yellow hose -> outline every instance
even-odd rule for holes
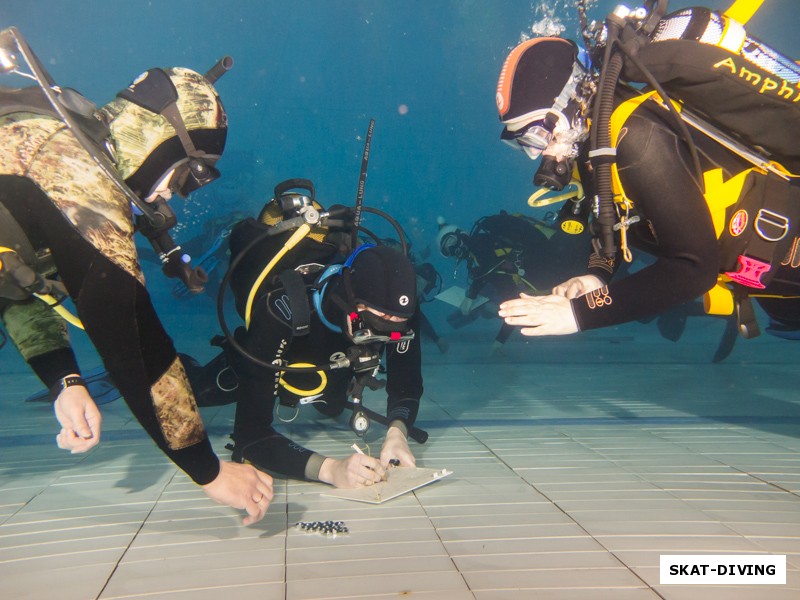
[[[287,383],[283,378],[283,371],[281,374],[279,380],[280,385],[284,387],[287,390],[299,396],[303,397],[312,396],[321,393],[327,385],[327,377],[324,371],[316,371],[322,381],[319,386],[311,390],[302,390]],[[308,363],[295,363],[287,366],[291,367],[312,367],[316,365]]]
[[[582,198],[584,194],[582,185],[578,180],[574,179],[567,185],[572,185],[577,186],[575,190],[570,191],[554,196],[543,198],[547,193],[553,191],[548,188],[542,187],[531,195],[528,200],[528,205],[533,208],[547,206],[554,203],[569,200],[575,198]]]
[[[262,271],[251,288],[247,300],[245,311],[245,325],[249,330],[253,302],[257,291],[261,284],[278,261],[301,240],[310,232],[311,228],[309,224],[303,223],[294,233],[284,245],[282,249],[272,258]]]
[[[66,321],[72,325],[81,329],[85,329],[80,319],[68,311],[64,306],[60,305],[55,297],[47,294],[33,294],[35,296],[43,301],[47,304],[60,316]]]

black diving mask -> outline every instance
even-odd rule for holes
[[[174,192],[184,198],[198,189],[218,179],[221,175],[220,171],[215,167],[216,160],[203,156],[193,156],[177,168],[171,182],[170,187]]]
[[[409,327],[408,320],[402,321],[392,321],[365,310],[354,312],[347,315],[345,332],[350,339],[357,345],[376,343],[384,344],[389,343],[398,343],[414,339],[415,333]]]

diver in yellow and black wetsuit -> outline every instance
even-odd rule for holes
[[[164,206],[172,191],[185,195],[219,176],[215,164],[223,152],[228,120],[213,84],[225,68],[219,65],[204,76],[185,68],[150,69],[98,112],[83,98],[55,86],[15,28],[0,31],[3,70],[35,78],[39,86],[15,89],[3,88],[0,105],[0,226],[2,315],[5,328],[33,369],[52,391],[56,415],[61,425],[58,446],[75,452],[86,451],[100,439],[101,417],[86,389],[64,330],[54,323],[58,316],[33,297],[56,272],[59,280],[51,287],[65,290],[74,302],[77,315],[133,414],[162,451],[216,501],[248,511],[245,525],[263,518],[272,497],[272,478],[248,466],[220,461],[212,449],[181,362],[152,305],[143,280],[133,240],[135,212],[143,213],[138,225],[165,254],[165,271],[195,286],[202,277],[185,265],[178,247],[170,246]],[[14,269],[20,258],[28,263]],[[36,274],[32,282],[21,275]]]
[[[523,43],[508,56],[498,84],[498,107],[505,129],[502,137],[534,158],[543,155],[535,183],[556,189],[567,184],[575,166],[590,198],[601,193],[598,172],[609,164],[616,217],[604,230],[602,197],[595,205],[595,225],[611,235],[597,241],[587,273],[556,286],[551,296],[514,298],[502,304],[499,313],[509,325],[520,326],[525,336],[561,335],[619,324],[649,316],[705,295],[708,313],[721,298],[727,306],[717,314],[736,314],[741,333],[751,337],[758,328],[747,299],[754,297],[772,319],[771,330],[795,331],[800,329],[800,273],[796,256],[800,229],[800,186],[788,170],[798,172],[800,153],[788,142],[787,131],[800,131],[800,112],[784,94],[768,99],[729,66],[739,61],[766,83],[772,64],[744,62],[754,48],[764,57],[763,45],[740,34],[740,55],[699,40],[737,31],[729,18],[700,9],[688,9],[683,13],[659,21],[653,33],[652,52],[672,47],[671,68],[678,69],[675,51],[685,49],[688,63],[712,65],[707,89],[728,85],[713,101],[722,110],[724,100],[754,103],[734,108],[742,114],[738,122],[716,121],[716,128],[688,113],[696,99],[674,82],[675,96],[686,99],[681,121],[655,96],[615,83],[609,129],[610,145],[594,144],[597,119],[589,124],[587,107],[593,93],[591,75],[578,59],[579,49],[569,39],[543,38]],[[630,248],[638,248],[656,257],[652,264],[623,278],[611,279],[622,260],[630,258]],[[760,126],[748,132],[746,121],[761,122],[774,109],[784,116],[767,129]],[[775,70],[797,84],[800,68],[785,60]],[[718,130],[724,124],[743,126],[734,136]],[[672,39],[681,23],[687,31],[684,38]],[[759,157],[770,147],[769,160]],[[708,106],[704,114],[715,116]]]

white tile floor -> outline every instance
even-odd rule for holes
[[[37,384],[10,347],[3,350],[0,448],[0,598],[5,599],[307,599],[393,598],[505,600],[518,599],[688,600],[793,599],[800,597],[800,410],[796,370],[800,345],[767,337],[740,342],[726,363],[710,365],[719,324],[695,324],[677,345],[653,336],[653,328],[640,325],[561,340],[512,341],[501,360],[484,356],[492,333],[456,331],[448,355],[426,348],[426,393],[419,423],[430,432],[429,442],[414,448],[421,465],[454,470],[453,476],[380,506],[364,505],[322,496],[324,485],[276,480],[276,497],[265,520],[245,529],[237,512],[214,504],[151,445],[120,400],[104,406],[104,442],[87,456],[68,456],[54,447],[55,426],[49,407],[20,402]],[[672,586],[659,584],[660,554],[787,554],[788,573],[786,586]],[[319,421],[308,413],[290,427],[292,436],[320,451],[344,456],[355,439],[344,423]],[[229,406],[203,410],[217,450],[223,451],[233,412]],[[296,530],[294,522],[344,520],[351,533],[332,539]],[[366,401],[379,409],[378,396]]]

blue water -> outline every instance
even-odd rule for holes
[[[428,252],[448,284],[464,284],[465,275],[431,250],[438,214],[467,229],[479,217],[504,209],[542,216],[525,206],[536,164],[500,143],[494,96],[498,73],[508,52],[535,28],[554,24],[573,38],[577,33],[577,14],[568,0],[405,0],[399,2],[356,0],[232,0],[224,3],[199,0],[111,0],[75,3],[58,0],[0,1],[0,28],[17,25],[59,84],[74,87],[101,105],[142,71],[154,66],[186,66],[202,72],[227,53],[235,58],[235,67],[217,83],[231,125],[226,152],[219,165],[224,179],[194,194],[188,202],[176,200],[173,205],[181,220],[176,237],[186,239],[197,234],[208,219],[238,210],[254,215],[271,196],[275,183],[293,176],[313,179],[322,204],[354,202],[365,134],[370,117],[376,121],[364,203],[388,211],[402,223],[419,255]],[[800,8],[795,0],[769,0],[750,23],[749,31],[789,56],[800,57],[800,40],[795,34]],[[163,279],[156,265],[145,265],[149,286],[169,330],[187,339],[181,319],[188,315],[208,315],[209,326],[200,336],[214,333],[213,303],[205,296],[176,306],[168,292],[174,282]],[[589,16],[601,19],[617,2],[597,1]],[[369,216],[367,224],[386,234],[389,230]],[[707,1],[710,8],[726,8],[728,0]],[[673,0],[670,10],[697,3]],[[444,307],[435,307],[434,316],[444,315]],[[2,351],[5,357],[14,352],[9,346]]]

